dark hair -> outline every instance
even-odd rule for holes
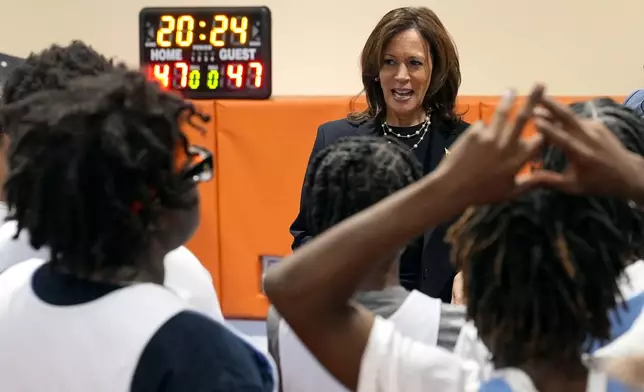
[[[602,122],[606,126],[616,135],[627,149],[640,155],[644,155],[644,119],[634,110],[628,107],[622,105],[609,98],[599,98],[588,101],[574,103],[569,106],[575,113],[581,117]],[[567,165],[567,160],[565,155],[560,149],[549,147],[544,150],[544,168],[548,170],[552,170],[560,172],[564,170]]]
[[[366,95],[368,107],[364,112],[349,114],[349,120],[353,122],[361,122],[378,118],[384,118],[386,109],[383,92],[380,83],[376,81],[384,60],[383,54],[386,47],[393,37],[402,32],[411,29],[416,29],[428,44],[433,67],[430,84],[423,102],[423,107],[445,121],[452,123],[458,121],[458,116],[455,112],[456,98],[461,81],[461,77],[458,53],[456,46],[448,32],[436,14],[427,7],[404,7],[395,9],[387,13],[376,26],[368,38],[362,51],[361,60],[363,91]]]
[[[341,221],[372,205],[421,178],[423,174],[421,165],[409,150],[397,142],[385,138],[369,136],[343,138],[320,151],[310,163],[303,188],[303,200],[307,223],[315,236]]]
[[[9,55],[4,53],[0,53],[0,99],[3,93],[4,85],[14,69],[24,61],[25,59],[14,56]]]
[[[608,340],[610,334],[609,312],[617,306],[619,295],[618,279],[627,265],[636,258],[644,242],[644,222],[642,212],[618,198],[580,197],[540,188],[514,201],[469,209],[448,231],[447,238],[452,245],[452,259],[463,272],[468,317],[473,320],[499,366],[517,366],[529,359],[554,359],[577,360],[592,342]],[[574,110],[584,117],[600,119],[619,137],[627,148],[639,154],[644,154],[644,121],[635,121],[630,110],[609,100],[596,100],[574,106]],[[560,171],[566,168],[565,156],[550,148],[543,161],[543,168]]]
[[[52,263],[82,276],[99,269],[107,271],[121,267],[139,267],[139,252],[143,250],[156,226],[161,208],[174,209],[191,208],[198,201],[190,196],[193,184],[180,175],[178,158],[193,156],[188,151],[188,142],[181,129],[184,123],[192,124],[194,116],[202,117],[192,105],[148,82],[141,73],[115,70],[98,76],[79,78],[67,84],[66,89],[42,91],[3,108],[0,115],[15,138],[9,158],[10,173],[4,189],[10,213],[9,219],[17,220],[18,230],[16,238],[23,229],[29,230],[32,247],[50,247]]]
[[[111,70],[115,67],[124,68],[124,65],[117,64],[103,56],[86,44],[80,41],[73,41],[70,45],[66,46],[53,45],[38,54],[32,53],[11,72],[5,84],[0,104],[9,104],[25,98],[29,95],[43,90],[63,88],[69,81],[81,76],[93,76]]]

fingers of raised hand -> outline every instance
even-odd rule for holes
[[[596,145],[603,145],[606,143],[616,143],[622,146],[622,144],[611,130],[604,124],[600,122],[596,121],[592,121],[586,120],[584,129],[586,135],[589,142]]]
[[[521,141],[521,145],[523,150],[522,164],[529,160],[536,158],[541,154],[545,141],[545,137],[541,134],[536,134],[527,139]]]
[[[583,131],[583,126],[578,117],[567,105],[562,104],[547,96],[542,96],[540,103],[547,111],[551,120],[555,122],[561,122],[565,129],[572,133],[578,133]]]
[[[514,196],[517,196],[537,187],[547,187],[570,193],[574,193],[576,186],[575,178],[568,172],[560,173],[542,170],[538,170],[518,177],[515,180],[515,187]]]
[[[534,108],[533,114],[535,118],[539,118],[542,119],[555,123],[557,121],[556,120],[551,112],[547,109],[541,106],[539,106]]]
[[[489,127],[488,128],[491,132],[497,135],[504,130],[508,120],[510,113],[511,109],[512,109],[516,99],[516,92],[512,89],[507,91],[501,99],[496,109]]]
[[[545,89],[543,85],[537,83],[532,89],[526,101],[521,108],[514,122],[514,123],[507,125],[507,129],[504,133],[504,137],[506,138],[505,143],[512,143],[517,141],[520,137],[528,121],[533,117],[533,113],[537,105],[541,102]]]
[[[538,117],[535,122],[536,127],[539,132],[544,135],[548,142],[560,148],[571,158],[583,158],[589,156],[591,153],[589,149],[582,141],[575,138],[575,136],[567,132],[559,126],[546,120]]]

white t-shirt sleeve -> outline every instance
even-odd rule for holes
[[[477,368],[478,366],[478,378],[481,380],[486,380],[490,378],[493,371],[494,371],[494,367],[490,360],[491,354],[487,348],[479,338],[477,329],[471,321],[464,324],[457,339],[453,352],[463,360],[474,363]]]
[[[432,391],[451,392],[463,392],[476,391],[479,385],[478,378],[478,370],[475,364],[463,360],[452,353],[439,347],[427,345],[404,336],[396,330],[394,325],[389,321],[377,316],[370,334],[369,340],[362,359],[358,383],[357,392],[426,392],[429,387]]]

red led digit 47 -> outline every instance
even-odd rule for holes
[[[261,88],[263,83],[263,65],[259,62],[249,62],[248,64],[234,63],[228,64],[226,68],[226,75],[230,83],[231,87],[241,88],[244,85],[249,88]]]

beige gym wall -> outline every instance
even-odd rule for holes
[[[622,95],[644,85],[644,0],[546,0],[536,1],[514,0],[429,0],[411,3],[391,0],[263,0],[263,4],[255,0],[159,0],[155,1],[137,0],[94,1],[90,0],[1,0],[0,52],[23,56],[32,51],[41,49],[53,42],[66,43],[73,39],[82,39],[109,55],[119,57],[134,66],[138,65],[138,11],[147,6],[268,5],[273,16],[274,95],[350,95],[360,91],[358,59],[364,41],[379,18],[390,9],[406,5],[427,5],[437,12],[452,34],[459,48],[463,74],[462,95],[497,95],[506,87],[515,86],[524,91],[536,80],[547,82],[552,94],[575,95],[608,94]]]

